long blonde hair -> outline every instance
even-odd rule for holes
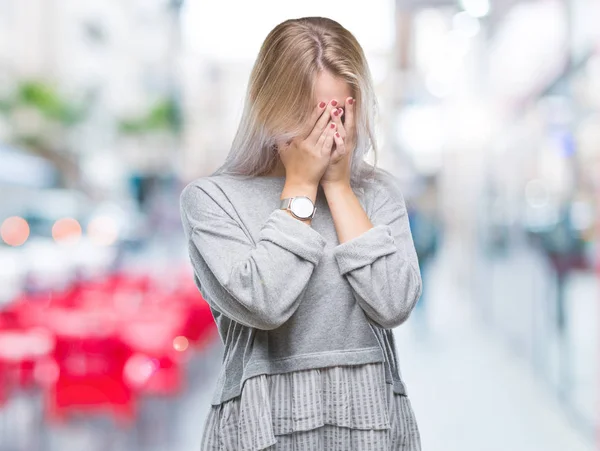
[[[377,169],[363,161],[372,147],[376,165],[378,152],[374,128],[376,115],[379,109],[370,72],[363,50],[354,36],[336,21],[323,17],[304,17],[284,21],[276,26],[267,36],[261,47],[250,76],[241,120],[226,160],[213,174],[232,174],[246,176],[266,175],[277,163],[277,144],[305,134],[313,108],[316,77],[319,72],[326,71],[347,83],[355,100],[356,147],[351,157],[351,185],[360,186],[369,172],[373,173]]]

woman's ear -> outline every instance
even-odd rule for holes
[[[277,143],[273,145],[272,149],[274,153],[280,153],[278,152],[282,149],[285,149],[290,145],[292,140],[291,139],[285,142],[282,141]]]

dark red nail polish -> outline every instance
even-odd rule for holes
[[[336,110],[333,112],[334,116],[338,116],[339,114],[339,110]]]
[[[335,123],[331,123],[331,126],[330,126],[332,129],[335,128]]]
[[[320,108],[324,108],[326,104],[325,102],[320,102],[319,106]]]
[[[335,135],[338,139],[340,136],[339,132],[336,132]]]
[[[337,101],[336,100],[332,100],[331,103],[334,107],[335,106],[337,105]]]
[[[353,105],[354,101],[354,99],[352,98],[350,99],[349,99],[348,103],[351,105]]]

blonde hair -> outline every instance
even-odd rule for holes
[[[351,185],[358,186],[364,181],[368,170],[375,171],[375,167],[366,163],[364,159],[372,147],[377,162],[377,147],[374,128],[376,115],[379,109],[373,86],[372,79],[363,50],[354,36],[335,20],[322,17],[304,17],[284,21],[276,26],[267,36],[261,47],[250,76],[241,120],[225,162],[212,175],[224,173],[246,176],[266,175],[277,163],[277,143],[287,141],[298,136],[306,135],[308,122],[314,106],[316,75],[322,71],[327,71],[346,82],[355,100],[356,147],[351,157]]]

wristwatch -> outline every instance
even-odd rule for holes
[[[280,205],[280,209],[287,210],[291,212],[296,218],[303,220],[311,219],[315,216],[316,208],[313,202],[309,197],[303,196],[296,196],[294,197],[286,198],[282,199]]]

